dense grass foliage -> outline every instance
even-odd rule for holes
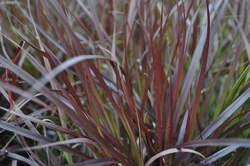
[[[0,163],[16,165],[109,165],[128,166],[171,165],[245,165],[250,162],[250,64],[250,33],[250,0],[244,0],[80,0],[1,0],[0,5],[0,40],[1,44],[0,55]]]

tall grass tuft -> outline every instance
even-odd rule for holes
[[[0,149],[0,163],[16,165],[72,165],[115,165],[122,166],[179,165],[246,165],[250,163],[250,127],[250,46],[249,42],[250,22],[250,1],[246,0],[229,1],[225,0],[188,0],[184,1],[160,0],[28,0],[12,1],[2,0],[0,4],[0,40],[1,44],[0,55]]]

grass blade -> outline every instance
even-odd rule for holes
[[[158,153],[152,157],[146,162],[145,166],[150,166],[153,162],[159,158],[160,158],[167,155],[175,153],[182,153],[180,152],[189,153],[195,154],[197,155],[204,159],[206,158],[205,156],[200,153],[196,151],[191,149],[181,148],[180,149],[174,148],[170,148],[172,149],[168,149]]]
[[[218,128],[230,117],[231,117],[231,115],[237,111],[237,109],[243,105],[250,97],[250,88],[248,88],[229,106],[218,116],[218,118],[211,123],[203,130],[201,134],[201,138],[205,139],[207,138]]]

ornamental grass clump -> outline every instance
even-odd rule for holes
[[[191,0],[183,1],[161,0],[29,0],[13,1],[3,0],[0,4],[1,31],[0,38],[1,45],[0,54],[0,129],[0,164],[18,165],[108,165],[129,166],[172,165],[247,165],[250,161],[250,132],[249,128],[250,124],[250,46],[249,42],[250,22],[250,2],[246,0],[227,1],[223,0]]]

